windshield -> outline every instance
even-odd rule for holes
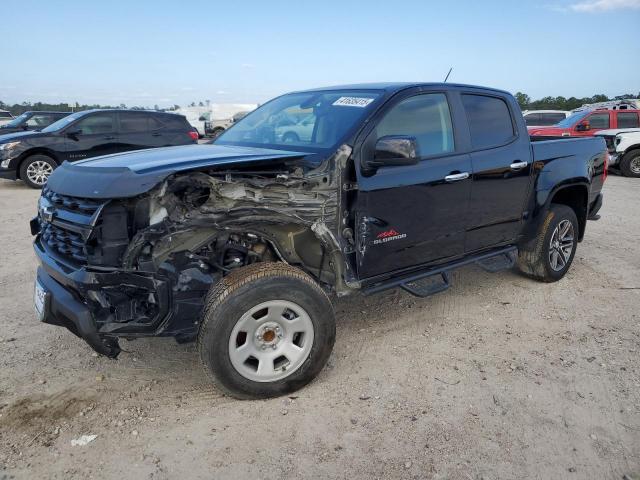
[[[581,111],[583,112],[578,112],[571,115],[565,119],[556,124],[555,127],[564,128],[569,128],[586,116],[586,115],[591,112],[587,111]]]
[[[9,128],[18,127],[31,116],[30,115],[29,113],[23,113],[14,119],[10,122],[6,124],[1,127],[0,128]]]
[[[81,117],[85,115],[86,112],[76,112],[53,123],[40,131],[44,132],[49,133],[58,131],[65,127],[72,122]]]
[[[245,146],[258,146],[277,149],[296,147],[304,151],[318,152],[336,147],[338,143],[361,118],[369,111],[379,96],[379,92],[346,90],[344,91],[324,91],[293,93],[279,97],[253,111],[221,135],[214,143],[219,144],[229,144]]]

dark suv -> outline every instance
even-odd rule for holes
[[[65,161],[69,162],[98,156],[150,148],[191,144],[197,143],[197,134],[184,117],[176,114],[150,111],[104,110],[89,110],[75,113],[62,118],[39,132],[22,132],[0,136],[0,178],[11,179],[20,179],[33,188],[42,188],[52,171]]]
[[[19,132],[28,131],[41,130],[47,127],[53,123],[71,114],[73,112],[58,112],[36,111],[28,111],[23,113],[5,125],[0,126],[0,135]]]

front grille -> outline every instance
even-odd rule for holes
[[[96,222],[96,217],[105,201],[61,195],[45,187],[41,195],[49,202],[48,210],[51,215],[48,219],[41,215],[41,240],[51,251],[66,260],[76,263],[86,264],[88,256],[86,240],[90,235]]]
[[[80,234],[61,228],[51,223],[45,223],[41,232],[41,239],[54,251],[64,257],[73,259],[77,262],[86,263],[87,255],[85,243]]]
[[[104,202],[104,201],[67,196],[56,193],[45,187],[42,193],[42,196],[48,199],[56,208],[60,208],[72,212],[84,214],[89,216],[93,215]]]

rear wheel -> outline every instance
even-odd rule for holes
[[[283,395],[301,388],[313,379],[325,365],[332,350],[335,339],[335,324],[333,308],[327,295],[314,280],[302,271],[282,263],[264,262],[233,271],[212,288],[208,295],[198,338],[198,345],[202,362],[215,381],[224,391],[238,398],[264,398]]]
[[[518,269],[527,275],[545,282],[553,282],[562,278],[569,269],[575,255],[578,239],[579,226],[574,210],[565,205],[552,204],[535,238],[519,250]]]
[[[631,177],[640,178],[640,150],[636,150],[625,154],[620,163],[620,169],[624,176]]]
[[[37,154],[29,157],[24,160],[20,168],[20,178],[30,187],[36,189],[42,189],[46,182],[53,171],[57,166],[55,162],[49,157],[45,155]]]

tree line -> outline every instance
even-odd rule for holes
[[[570,111],[580,107],[585,104],[589,104],[616,100],[629,99],[640,99],[640,92],[637,94],[626,94],[617,96],[610,98],[606,95],[602,94],[597,94],[591,97],[578,98],[574,97],[566,98],[562,96],[554,97],[550,96],[544,97],[538,100],[532,100],[526,93],[518,92],[514,95],[522,110],[561,110]]]
[[[617,96],[610,98],[606,95],[602,94],[597,94],[591,97],[586,97],[580,98],[572,97],[566,98],[562,96],[553,97],[549,96],[536,100],[532,100],[528,95],[522,92],[518,92],[514,95],[522,110],[541,110],[545,109],[558,110],[573,110],[587,104],[616,100],[636,98],[634,99],[640,99],[640,91],[636,94],[626,94]],[[124,104],[114,106],[94,104],[90,105],[77,103],[73,104],[66,103],[24,102],[11,105],[0,100],[0,110],[8,110],[14,117],[30,110],[41,111],[79,111],[91,109],[108,108],[116,108],[138,110],[148,109],[148,107],[136,106],[128,107]],[[179,110],[181,106],[176,104],[171,107],[161,109],[158,105],[154,105],[154,110],[167,111]],[[197,105],[202,107],[206,104],[200,101]],[[192,102],[189,106],[196,107],[196,102]]]
[[[128,107],[124,104],[117,105],[83,104],[76,102],[71,104],[65,103],[26,102],[11,104],[6,103],[0,100],[0,110],[4,110],[9,111],[12,115],[17,116],[27,111],[42,111],[73,112],[94,109],[103,109],[112,108],[136,110],[146,110],[150,107],[136,106]],[[181,107],[178,104],[171,107],[162,109],[156,104],[153,109],[161,111],[177,110]]]

